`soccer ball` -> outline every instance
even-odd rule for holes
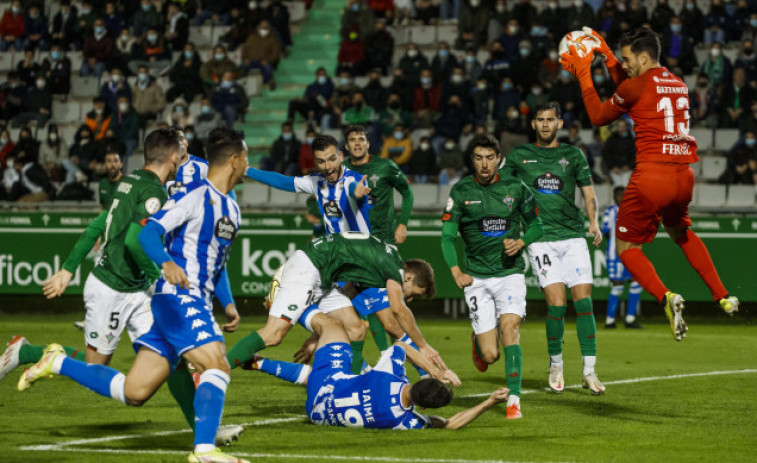
[[[580,30],[574,31],[567,34],[563,37],[559,45],[559,54],[570,53],[569,45],[573,45],[578,53],[579,57],[583,57],[590,53],[592,53],[595,48],[599,46],[599,42],[595,37]]]
[[[281,281],[283,274],[283,264],[276,271],[271,282],[271,286],[269,292],[264,301],[264,305],[267,311],[271,309],[270,308],[277,295],[280,288]]]

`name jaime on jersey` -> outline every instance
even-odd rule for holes
[[[535,178],[534,181],[533,186],[538,192],[546,194],[560,194],[564,187],[564,181],[558,176],[548,172]]]

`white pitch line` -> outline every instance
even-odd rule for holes
[[[604,385],[608,385],[627,384],[654,381],[675,379],[697,377],[736,374],[740,374],[757,373],[757,369],[746,369],[742,370],[715,371],[698,373],[683,374],[663,376],[646,377],[603,382]],[[532,389],[522,390],[520,394],[528,394],[546,391],[550,391],[550,388]],[[472,398],[489,396],[492,393],[481,393],[462,396],[464,398]],[[565,389],[575,389],[583,387],[581,384],[576,384],[565,386]]]

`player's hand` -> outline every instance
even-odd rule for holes
[[[67,270],[61,269],[53,275],[46,281],[43,284],[43,292],[47,299],[51,299],[62,295],[70,282],[72,278],[73,274]]]
[[[506,255],[513,256],[519,253],[525,246],[525,244],[522,239],[515,240],[507,238],[504,241],[504,246]]]
[[[450,384],[456,387],[461,387],[461,381],[457,375],[451,370],[447,369],[448,370],[442,370],[441,378],[437,378],[441,381],[446,384]]]
[[[233,304],[228,304],[225,308],[225,312],[227,319],[227,323],[222,326],[222,331],[227,332],[234,332],[238,327],[240,321],[240,317],[235,305]]]
[[[173,261],[170,260],[162,264],[163,276],[167,282],[176,286],[181,289],[189,289],[189,283],[188,278],[184,270]]]
[[[462,289],[473,284],[473,278],[469,275],[464,273],[457,267],[453,267],[452,271],[452,275],[458,287]]]
[[[447,367],[440,355],[435,349],[428,344],[424,346],[419,348],[419,352],[425,356],[431,363],[439,367],[441,369],[446,371]]]
[[[500,403],[505,401],[508,399],[510,390],[505,387],[501,387],[495,391],[490,395],[489,399],[495,403]]]
[[[602,235],[596,223],[592,225],[591,224],[588,231],[588,235],[593,237],[593,243],[595,247],[597,247],[601,244],[602,240]]]
[[[602,35],[591,28],[585,25],[582,29],[584,33],[592,36],[599,42],[599,46],[594,48],[595,52],[596,52],[602,55],[607,59],[615,56],[602,36]]]
[[[590,69],[593,59],[593,51],[586,53],[584,57],[580,57],[577,52],[575,46],[571,45],[570,44],[568,53],[564,53],[561,55],[560,62],[563,68],[570,73],[580,79],[581,76],[586,75],[590,77]]]
[[[314,355],[316,349],[318,337],[314,334],[304,341],[300,349],[294,353],[294,359],[296,363],[306,364],[310,362]]]
[[[354,191],[354,195],[356,199],[360,199],[370,193],[371,189],[367,185],[366,178],[367,180],[367,175],[364,175],[363,177],[357,184]]]
[[[405,242],[407,235],[407,229],[406,225],[402,224],[398,224],[398,225],[395,230],[395,243],[397,244],[401,244]]]

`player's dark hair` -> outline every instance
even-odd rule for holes
[[[352,133],[363,134],[367,139],[368,135],[367,131],[363,125],[356,124],[352,124],[347,126],[347,127],[344,131],[344,136],[345,142]]]
[[[534,110],[532,119],[536,120],[536,118],[541,112],[550,110],[555,112],[556,119],[561,119],[561,111],[560,104],[556,101],[549,101],[538,105]]]
[[[324,134],[320,134],[315,136],[312,144],[312,148],[313,152],[326,150],[328,147],[333,146],[338,149],[338,142],[333,136]]]
[[[158,164],[163,164],[169,161],[170,156],[172,152],[176,151],[177,153],[181,151],[181,139],[177,131],[170,129],[157,129],[148,134],[144,141],[144,161],[145,165]]]
[[[623,194],[625,191],[625,187],[623,186],[615,186],[613,190],[613,198],[619,194]]]
[[[404,262],[405,270],[406,273],[412,273],[415,278],[414,280],[416,285],[422,288],[425,288],[425,298],[430,299],[435,298],[436,290],[434,271],[430,264],[424,260],[420,259],[410,259]]]
[[[425,408],[440,408],[449,404],[453,397],[453,393],[450,388],[437,379],[431,378],[426,378],[414,383],[411,390],[411,399],[413,404]]]
[[[661,50],[661,44],[659,36],[657,33],[649,29],[641,27],[627,32],[622,35],[620,39],[620,47],[630,46],[631,52],[637,54],[644,52],[647,52],[652,59],[656,61],[659,61]]]
[[[244,135],[241,131],[236,131],[227,127],[217,127],[210,132],[206,143],[207,162],[211,165],[217,164],[218,165],[226,163],[231,156],[241,153],[245,150]]]
[[[498,140],[494,136],[487,134],[479,135],[474,137],[469,146],[469,155],[472,159],[475,148],[480,148],[489,149],[493,150],[497,156],[501,156],[500,146]]]

